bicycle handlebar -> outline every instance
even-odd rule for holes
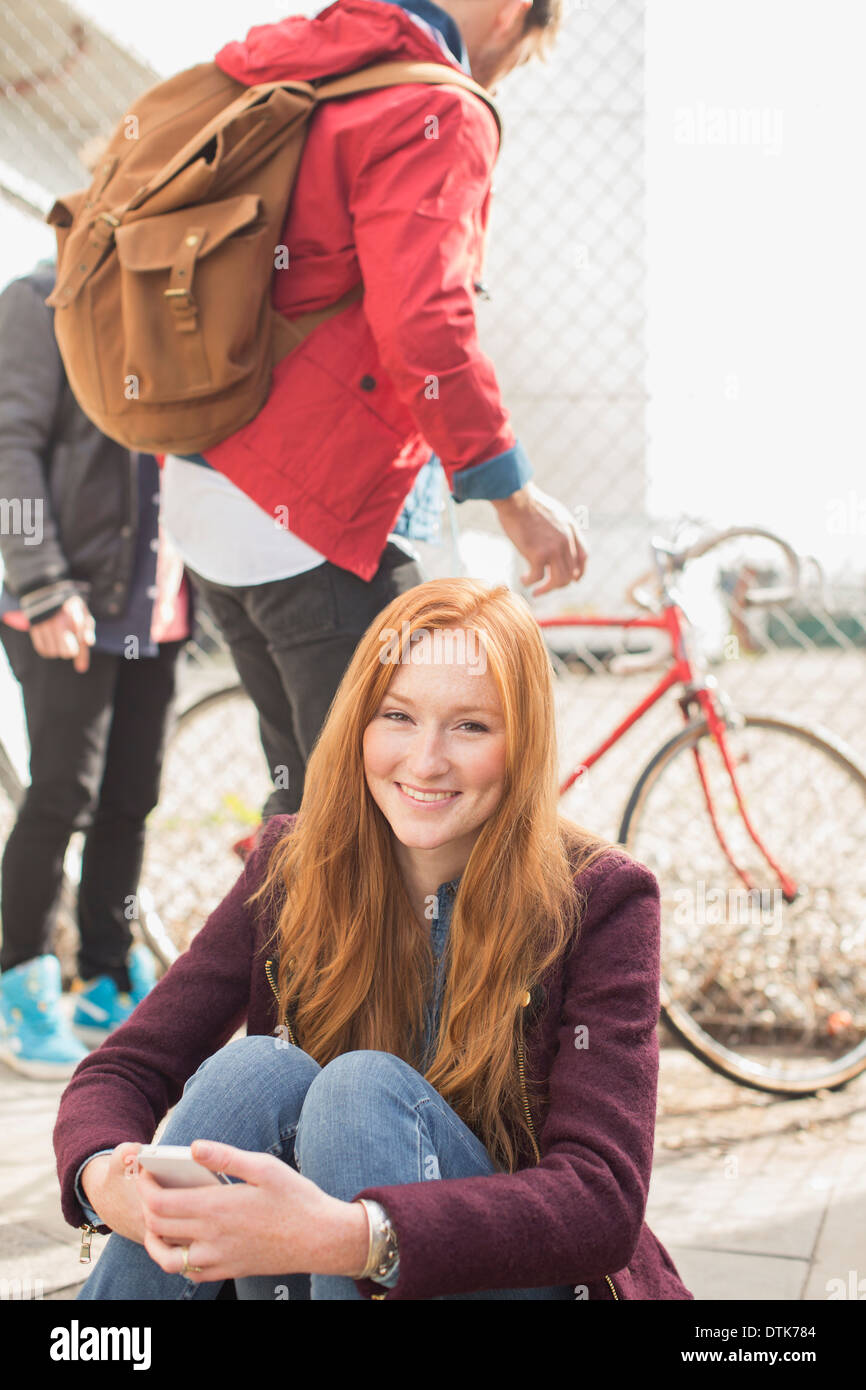
[[[682,571],[689,561],[702,557],[724,542],[741,537],[753,536],[766,540],[778,546],[784,554],[788,571],[788,582],[767,588],[753,587],[738,595],[739,602],[754,606],[785,602],[799,592],[801,580],[801,559],[790,544],[775,533],[757,526],[734,526],[708,535],[680,549],[659,537],[653,537],[651,543],[656,565],[656,572],[650,571],[636,579],[627,590],[627,598],[638,607],[653,609],[657,603],[640,587],[657,574]]]

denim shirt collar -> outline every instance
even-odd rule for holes
[[[406,10],[424,20],[440,32],[453,56],[467,74],[471,75],[467,51],[460,30],[454,18],[432,0],[382,0],[383,3],[396,3]]]
[[[444,954],[445,945],[449,931],[454,901],[460,880],[459,875],[456,879],[441,883],[437,891],[437,909],[431,924],[431,943],[436,960],[439,964]]]

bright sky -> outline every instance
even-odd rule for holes
[[[831,564],[841,556],[857,557],[862,574],[866,549],[866,426],[863,407],[866,278],[863,274],[866,210],[862,187],[866,94],[861,58],[866,47],[866,8],[852,0],[738,0],[647,0],[647,185],[649,312],[650,470],[658,482],[652,494],[661,511],[691,498],[696,511],[725,513],[732,495],[749,500],[736,511],[786,532],[794,543]],[[755,143],[733,142],[751,130],[759,137]]]
[[[730,0],[647,0],[647,175],[651,504],[658,515],[687,511],[725,521],[751,520],[783,530],[798,546],[831,564],[841,557],[863,561],[866,520],[863,324],[866,320],[866,282],[861,269],[866,238],[866,200],[862,195],[862,135],[866,125],[866,91],[862,79],[866,8],[851,0]],[[323,8],[319,0],[252,0],[244,6],[228,0],[179,7],[176,0],[149,0],[147,11],[110,0],[82,0],[79,7],[166,74],[203,58],[253,24]],[[45,229],[1,211],[5,274],[21,273],[53,241]]]

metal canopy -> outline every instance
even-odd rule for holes
[[[38,217],[58,195],[86,186],[89,177],[78,153],[89,143],[110,133],[135,96],[159,80],[160,74],[127,51],[63,0],[17,0],[0,8],[0,192]]]

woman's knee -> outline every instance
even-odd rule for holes
[[[375,1050],[357,1050],[341,1054],[321,1068],[311,1082],[303,1102],[297,1137],[298,1157],[305,1149],[310,1156],[311,1146],[318,1140],[328,1147],[339,1136],[344,1141],[360,1129],[367,1132],[386,1116],[392,1117],[401,1110],[407,1110],[419,1101],[424,1085],[423,1080],[410,1064],[394,1054]]]
[[[331,1105],[343,1101],[350,1102],[362,1092],[379,1091],[389,1093],[404,1092],[420,1079],[419,1074],[403,1059],[391,1053],[370,1049],[344,1052],[320,1068],[310,1088],[308,1099],[318,1103],[324,1099]]]
[[[300,1049],[288,1043],[279,1036],[252,1035],[234,1039],[204,1060],[185,1084],[184,1094],[201,1079],[231,1085],[260,1086],[264,1077],[293,1075],[308,1078],[308,1084],[320,1069],[317,1063]]]
[[[318,1063],[300,1049],[273,1037],[256,1035],[233,1040],[209,1057],[187,1081],[182,1098],[166,1129],[166,1142],[190,1142],[176,1137],[191,1127],[198,1137],[219,1139],[245,1147],[270,1147],[294,1132],[304,1099],[311,1083],[320,1069]],[[213,1132],[205,1134],[202,1126]]]

